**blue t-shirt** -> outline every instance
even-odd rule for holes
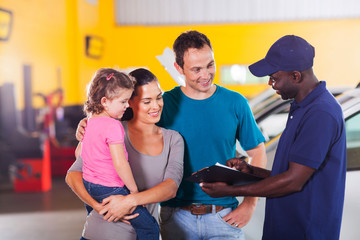
[[[315,171],[313,175],[305,185],[302,191],[278,198],[268,198],[266,202],[266,210],[264,226],[263,239],[279,240],[283,239],[300,240],[306,239],[321,240],[339,239],[340,228],[343,208],[346,170],[346,148],[345,125],[340,105],[327,89],[325,82],[320,82],[320,85],[316,88],[300,103],[292,102],[287,124],[279,142],[272,170],[272,175],[276,175],[286,171],[290,161],[313,168]]]
[[[249,150],[257,146],[265,140],[254,119],[247,100],[240,94],[222,87],[218,86],[215,92],[210,98],[202,100],[195,100],[188,97],[182,92],[180,87],[176,87],[172,90],[164,93],[163,97],[164,101],[164,106],[161,119],[159,123],[160,126],[178,131],[183,136],[185,144],[184,167],[184,178],[201,169],[212,165],[217,162],[225,164],[226,160],[235,157],[236,143],[237,138],[244,150]],[[212,198],[202,191],[199,185],[183,180],[178,190],[177,197],[161,204],[165,206],[177,207],[195,203],[212,204],[235,208],[238,204],[237,199],[232,197],[218,198]]]

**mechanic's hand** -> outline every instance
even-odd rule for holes
[[[226,165],[230,167],[240,171],[243,172],[251,174],[253,172],[252,167],[247,163],[245,159],[235,158],[233,158],[226,161]]]
[[[202,182],[200,185],[201,189],[210,196],[214,198],[216,198],[228,196],[232,196],[232,186],[229,185],[223,182],[210,183]]]
[[[76,138],[78,141],[82,141],[84,136],[85,130],[85,128],[87,124],[87,118],[83,118],[79,123],[77,127],[76,134],[75,133]]]

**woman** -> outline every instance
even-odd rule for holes
[[[130,165],[140,193],[131,194],[126,196],[116,195],[105,198],[102,204],[97,202],[89,195],[84,187],[82,180],[82,159],[78,158],[69,171],[66,177],[66,181],[79,198],[94,209],[87,217],[83,232],[82,239],[136,239],[136,235],[134,230],[130,224],[126,221],[138,215],[123,216],[130,213],[137,205],[146,205],[150,213],[158,220],[158,202],[162,202],[174,197],[182,178],[183,170],[183,165],[184,143],[182,137],[176,131],[164,129],[155,125],[160,119],[163,104],[162,93],[156,78],[151,72],[145,69],[136,69],[129,74],[136,79],[134,94],[129,101],[130,108],[132,109],[132,119],[126,122],[122,122],[125,130],[125,145],[128,152],[128,156]],[[79,132],[83,134],[86,120],[82,120],[79,125]],[[78,139],[83,137],[78,135]],[[122,222],[113,222],[122,220]]]

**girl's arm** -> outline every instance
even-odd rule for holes
[[[125,156],[124,144],[109,144],[110,151],[115,169],[117,173],[128,189],[129,189],[130,193],[137,193],[138,189],[135,181],[129,164]]]

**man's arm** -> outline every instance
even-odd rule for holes
[[[234,196],[250,196],[273,197],[278,197],[301,191],[306,183],[314,173],[315,169],[290,161],[288,170],[282,173],[265,179],[256,183],[240,186],[230,186],[223,183],[201,183],[202,190],[213,197]]]
[[[241,228],[247,224],[250,220],[256,207],[257,202],[258,198],[256,197],[245,197],[242,203],[240,203],[238,207],[233,211],[227,215],[222,218],[230,224],[235,224],[239,228]],[[265,168],[267,160],[266,155],[264,143],[260,143],[257,147],[247,151],[248,156],[251,158],[251,165],[256,167]],[[207,193],[203,187],[201,188]]]
[[[265,147],[264,143],[260,143],[257,147],[254,148],[247,151],[246,151],[248,155],[251,159],[250,163],[251,165],[256,167],[265,168],[267,163],[267,160]]]
[[[264,143],[262,142],[256,147],[247,151],[246,151],[248,155],[251,160],[250,165],[255,167],[264,168],[266,167],[267,161],[266,152]],[[252,214],[248,215],[248,219],[245,225],[249,222],[255,209],[258,199],[257,197],[245,197],[242,203],[240,204],[245,204],[247,207],[252,209],[251,213]]]

